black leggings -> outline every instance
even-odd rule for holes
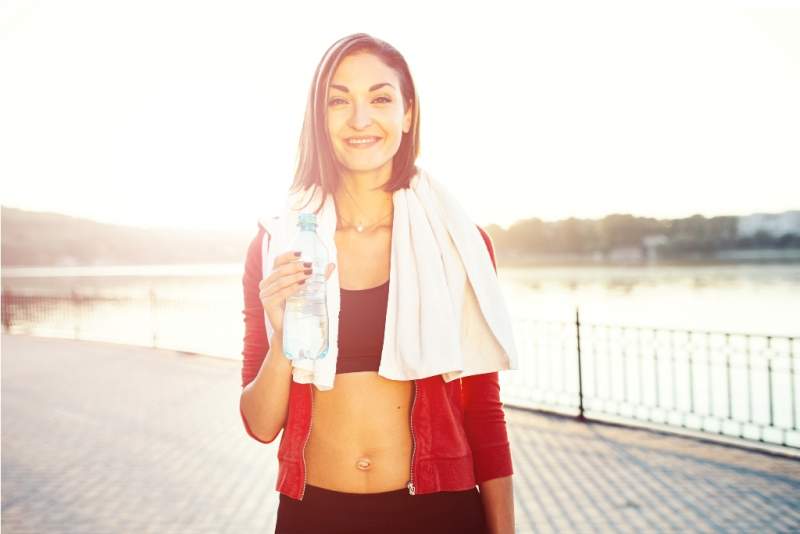
[[[487,532],[482,502],[477,487],[462,491],[410,495],[406,489],[364,494],[339,492],[307,484],[303,500],[297,500],[280,493],[275,534],[374,534],[417,533],[456,534],[483,534]]]

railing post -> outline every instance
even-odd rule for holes
[[[149,294],[150,309],[151,327],[151,331],[152,347],[156,349],[158,345],[157,332],[156,305],[156,293],[153,287],[150,285]]]
[[[80,314],[81,316],[80,298],[75,289],[73,287],[70,292],[70,297],[71,307],[74,314],[74,318],[73,333],[74,339],[80,339]],[[46,313],[46,315],[49,315],[49,309]]]
[[[789,352],[791,395],[791,414],[792,412],[791,421],[793,430],[797,430],[798,428],[796,408],[795,378],[795,367],[794,344],[794,338],[789,338]]]
[[[582,382],[582,369],[581,350],[580,331],[579,308],[576,306],[576,337],[577,349],[578,377],[579,411],[578,419],[583,420],[585,419],[584,412]]]
[[[774,427],[773,386],[772,371],[771,342],[772,336],[767,336],[767,368],[768,388],[769,410],[769,423],[770,427]]]
[[[9,290],[2,293],[2,320],[3,328],[6,333],[9,333],[11,329],[13,323],[12,312],[13,294],[11,290]]]

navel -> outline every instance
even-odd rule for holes
[[[361,470],[367,470],[369,469],[371,465],[371,461],[367,458],[365,457],[361,457],[356,463],[356,467]]]

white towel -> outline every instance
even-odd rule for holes
[[[516,349],[509,315],[490,256],[479,230],[453,196],[423,169],[410,180],[410,187],[393,192],[393,220],[388,298],[383,345],[378,375],[394,380],[409,380],[441,375],[445,382],[472,375],[518,368]],[[322,191],[315,187],[290,195],[280,213],[264,216],[259,220],[266,230],[262,247],[263,277],[268,277],[276,257],[288,251],[299,230],[297,226],[298,206],[311,213],[319,204]],[[316,360],[301,359],[292,361],[294,382],[315,384],[319,390],[330,390],[334,385],[338,347],[340,291],[337,267],[326,283],[326,295],[329,324],[329,348],[326,357]],[[337,218],[333,199],[330,194],[317,217],[317,233],[328,250],[329,262],[337,263],[335,232]],[[274,330],[265,312],[268,339],[272,339]]]

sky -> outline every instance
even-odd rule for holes
[[[407,59],[419,93],[422,149],[418,163],[454,193],[476,223],[507,226],[519,219],[600,218],[612,212],[666,218],[775,212],[800,208],[800,1],[605,1],[385,2],[344,0],[307,2],[141,0],[134,2],[6,1],[0,8],[0,165],[3,206],[60,213],[133,226],[255,230],[256,220],[284,194],[292,180],[307,94],[315,68],[328,46],[345,35],[362,31],[392,43]]]

